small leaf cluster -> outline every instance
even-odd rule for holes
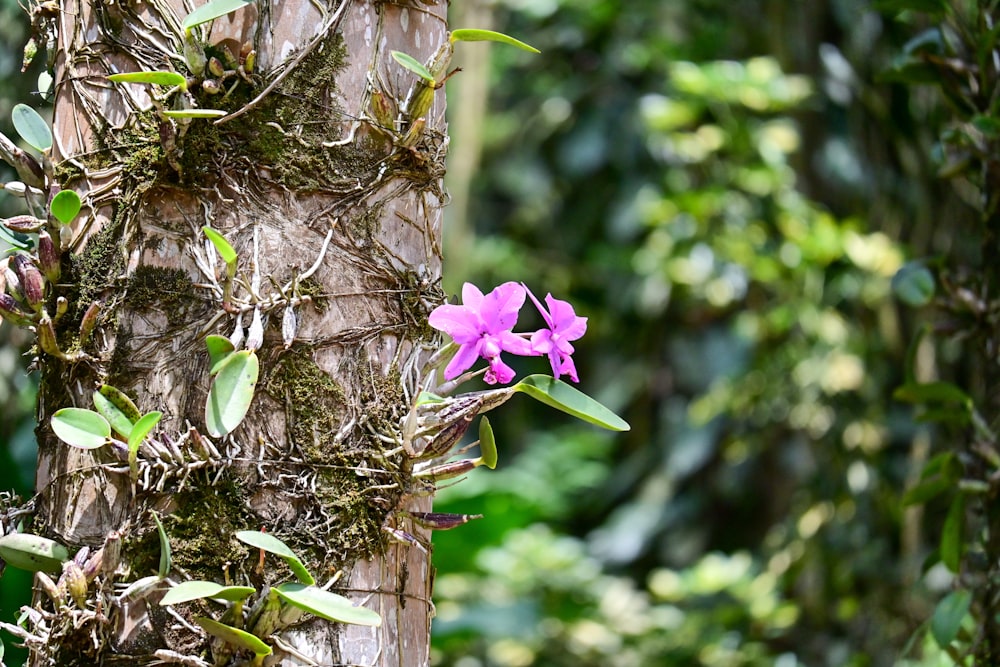
[[[166,606],[207,599],[231,603],[221,620],[205,617],[195,617],[193,621],[209,634],[221,640],[232,649],[250,651],[255,655],[254,664],[259,664],[264,657],[272,654],[272,648],[265,641],[269,636],[296,621],[303,612],[334,622],[371,626],[380,626],[381,618],[376,612],[354,604],[348,599],[317,586],[315,579],[295,553],[283,542],[274,536],[258,531],[241,531],[234,534],[237,539],[260,550],[269,553],[277,556],[287,564],[297,580],[259,591],[249,586],[226,585],[200,580],[185,581],[174,586],[163,595],[159,604]],[[256,593],[257,603],[245,614],[245,601]]]

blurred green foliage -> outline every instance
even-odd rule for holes
[[[451,80],[450,105],[462,114],[462,78],[485,77],[490,81],[489,113],[451,147],[454,152],[483,149],[467,205],[449,220],[446,286],[453,293],[468,279],[487,289],[505,280],[523,280],[536,292],[571,300],[589,320],[589,333],[577,346],[582,389],[625,416],[634,428],[626,435],[610,435],[515,400],[493,419],[502,458],[497,472],[479,471],[440,494],[437,510],[486,514],[486,518],[435,536],[436,596],[434,664],[464,667],[711,665],[951,665],[923,631],[937,601],[953,583],[943,567],[929,568],[947,502],[904,509],[900,500],[940,442],[941,432],[920,423],[891,394],[906,381],[908,346],[925,315],[894,301],[890,281],[908,258],[975,250],[962,190],[953,193],[937,181],[933,147],[945,113],[939,99],[879,74],[898,62],[920,18],[880,13],[865,0],[773,1],[501,0],[492,8],[502,30],[540,47],[542,56],[496,48],[490,71],[467,71]],[[15,342],[0,349],[0,468],[4,486],[29,491],[32,461],[31,381],[11,364],[19,355]],[[35,76],[17,74],[26,24],[13,0],[1,0],[0,129],[9,135],[9,107],[29,98]],[[924,343],[912,354],[923,374],[960,356],[958,348]],[[4,587],[0,613],[10,616],[12,602]]]

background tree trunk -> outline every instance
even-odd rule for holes
[[[79,347],[79,323],[92,301],[102,304],[98,329],[82,349],[93,359],[72,364],[41,354],[37,531],[73,547],[100,547],[115,530],[122,535],[122,560],[115,574],[99,577],[90,588],[87,608],[47,614],[46,644],[33,646],[33,664],[143,664],[164,648],[181,657],[202,655],[208,643],[180,607],[176,618],[155,603],[161,592],[122,599],[121,585],[155,573],[159,549],[151,509],[163,516],[174,557],[173,579],[227,579],[260,587],[289,577],[283,562],[269,558],[263,574],[256,570],[258,555],[231,538],[235,530],[263,528],[293,546],[322,584],[343,570],[334,588],[381,614],[381,628],[340,625],[314,619],[283,633],[268,664],[427,665],[431,577],[426,534],[399,509],[429,509],[430,493],[413,485],[410,462],[399,449],[400,425],[414,397],[433,336],[425,315],[440,299],[440,230],[444,150],[443,93],[437,97],[418,142],[403,147],[407,118],[382,131],[372,129],[371,95],[378,92],[400,109],[415,77],[389,57],[397,49],[424,61],[446,40],[445,3],[261,1],[217,19],[202,42],[221,61],[247,43],[257,51],[252,81],[227,75],[218,94],[193,76],[187,105],[230,111],[223,120],[164,121],[154,107],[178,102],[150,99],[166,90],[141,84],[110,84],[106,74],[167,68],[187,74],[179,25],[193,5],[66,0],[58,17],[54,164],[60,185],[78,190],[85,203],[57,293],[70,300],[57,334],[64,349]],[[124,390],[143,411],[163,411],[153,447],[143,446],[138,484],[108,450],[73,450],[53,437],[48,418],[63,406],[92,407],[91,393],[103,382]],[[231,435],[213,440],[218,455],[205,454],[204,406],[211,379],[204,337],[250,327],[256,306],[266,322],[260,377],[249,415]],[[222,232],[238,251],[241,281],[234,290],[238,313],[226,312],[212,286],[211,251],[200,228],[206,224]],[[297,322],[294,343],[285,344],[289,321],[289,309]],[[387,528],[417,546],[386,543]],[[39,594],[35,607],[52,607]]]

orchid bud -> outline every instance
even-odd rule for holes
[[[46,221],[30,215],[17,215],[3,220],[3,224],[12,231],[22,233],[35,233],[45,225]]]
[[[101,303],[98,301],[93,301],[85,312],[81,320],[80,329],[80,346],[84,345],[88,342],[93,330],[97,323],[101,309]]]
[[[435,530],[449,530],[466,523],[472,520],[482,518],[482,514],[472,515],[441,513],[408,512],[409,514],[418,525]]]
[[[392,104],[385,94],[377,90],[372,93],[370,106],[374,119],[379,126],[388,130],[394,129],[395,112]]]
[[[411,148],[417,144],[424,131],[426,124],[426,119],[421,117],[412,122],[408,130],[399,143],[404,147]]]
[[[44,193],[39,188],[26,186],[25,183],[18,181],[13,181],[4,184],[4,190],[11,195],[23,198],[29,193],[34,196],[40,196]]]
[[[191,74],[196,77],[201,77],[204,73],[207,63],[207,58],[203,48],[197,42],[193,35],[189,32],[185,31],[183,46],[183,53],[185,61]]]
[[[264,330],[260,308],[259,307],[254,309],[251,323],[247,333],[246,348],[251,351],[255,351],[260,348],[263,342],[264,334]]]
[[[61,274],[60,256],[51,237],[47,232],[43,230],[39,233],[38,244],[38,252],[39,264],[42,272],[51,284],[57,283]]]
[[[222,62],[218,58],[213,56],[214,57],[209,58],[208,65],[208,70],[213,76],[221,78],[225,73],[225,69]]]
[[[57,608],[61,607],[63,603],[63,592],[48,575],[41,571],[35,572],[35,579],[39,587],[53,602]]]
[[[60,246],[62,248],[69,248],[73,241],[74,237],[73,231],[70,225],[61,225],[59,230]]]
[[[19,303],[23,304],[24,300],[20,285],[20,281],[13,269],[8,266],[4,269],[4,281],[6,293],[16,300]]]
[[[450,451],[454,445],[458,443],[468,429],[476,413],[473,413],[466,418],[464,417],[448,425],[437,433],[424,449],[420,458],[435,458],[443,455]]]
[[[415,477],[422,478],[429,478],[435,481],[449,479],[463,475],[471,471],[477,467],[477,460],[463,459],[465,460],[453,461],[437,466],[416,474]]]
[[[244,59],[241,70],[247,75],[253,72],[256,61],[257,54],[256,50],[251,50]]]
[[[205,79],[201,85],[202,89],[206,94],[215,95],[221,93],[223,89],[220,85],[219,82],[214,79]]]
[[[60,348],[58,342],[51,319],[43,315],[42,319],[38,323],[36,327],[36,332],[38,344],[42,351],[46,353],[61,359],[65,357],[65,355]]]
[[[285,309],[282,320],[281,326],[283,343],[286,350],[290,348],[294,341],[297,328],[297,321],[293,307],[289,304]]]
[[[33,323],[29,315],[25,313],[18,307],[17,303],[13,297],[6,293],[0,293],[0,317],[13,325],[25,327],[29,326]]]
[[[38,312],[44,303],[45,279],[37,266],[26,254],[20,253],[13,256],[12,264],[20,283],[20,289],[29,307]]]
[[[87,594],[88,588],[88,582],[83,569],[75,561],[71,560],[63,564],[63,573],[59,580],[60,586],[64,586],[69,595],[81,609],[86,607]]]

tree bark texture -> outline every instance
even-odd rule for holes
[[[60,611],[40,592],[28,639],[34,665],[107,664],[245,664],[253,654],[209,649],[210,638],[190,621],[193,615],[220,617],[223,607],[206,601],[167,609],[156,604],[167,584],[126,592],[127,584],[156,573],[160,547],[152,512],[162,517],[173,555],[172,580],[203,579],[264,587],[291,578],[283,562],[248,548],[232,538],[234,530],[265,529],[297,551],[320,582],[382,615],[380,628],[336,624],[311,617],[265,639],[275,651],[263,664],[416,666],[428,664],[431,578],[428,534],[405,511],[429,511],[432,488],[413,482],[414,460],[401,448],[402,433],[436,336],[425,324],[429,310],[440,301],[440,231],[445,134],[443,92],[436,95],[423,127],[405,114],[406,97],[417,78],[389,56],[396,49],[425,62],[447,39],[444,1],[289,0],[249,4],[192,31],[209,60],[203,75],[193,75],[180,23],[199,3],[159,0],[65,0],[58,15],[53,163],[60,187],[75,189],[85,202],[54,293],[70,300],[56,331],[62,349],[82,352],[72,362],[41,353],[36,531],[74,548],[105,549],[104,571],[90,584],[83,607],[69,600]],[[79,451],[56,439],[49,425],[52,412],[68,406],[92,408],[92,392],[105,383],[131,396],[142,412],[161,410],[164,419],[140,450],[136,478],[111,447]],[[214,440],[206,435],[204,405],[212,381],[204,337],[213,333],[239,340],[254,336],[257,317],[264,328],[259,380],[248,415],[232,433]],[[187,92],[147,84],[108,82],[109,73],[170,69],[188,76]],[[224,264],[201,230],[205,225],[221,232],[237,250],[239,270],[224,308]],[[230,114],[220,119],[169,118],[161,112],[185,107],[221,109]],[[100,314],[92,337],[80,340],[80,324],[95,302]]]

